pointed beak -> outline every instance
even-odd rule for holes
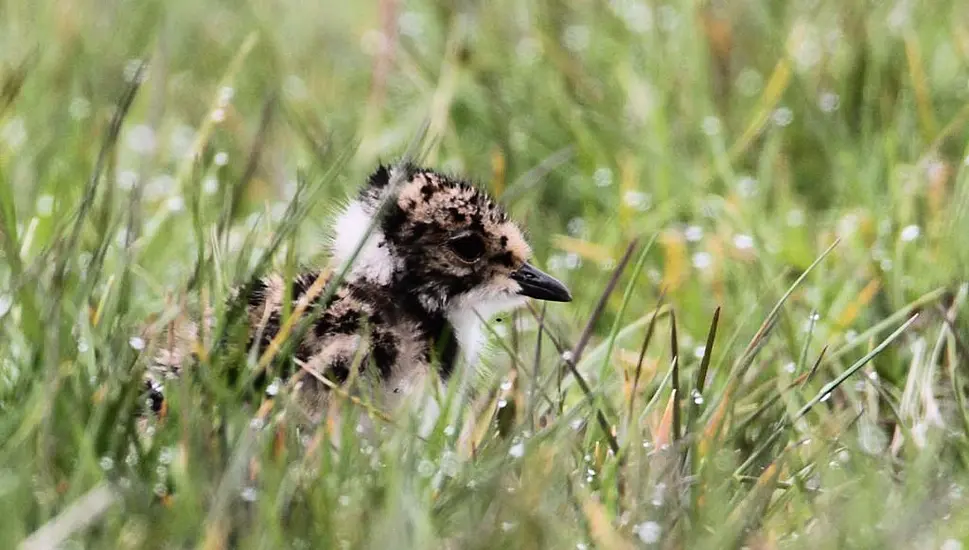
[[[572,296],[565,285],[553,277],[545,273],[527,262],[517,271],[511,274],[511,278],[520,284],[521,289],[518,294],[536,299],[559,302],[568,302],[572,301]]]

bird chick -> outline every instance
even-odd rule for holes
[[[294,358],[315,376],[303,376],[296,386],[297,402],[317,420],[325,410],[329,390],[319,377],[340,385],[359,373],[372,383],[374,401],[390,408],[422,384],[435,368],[441,380],[447,381],[460,357],[472,365],[485,341],[482,320],[520,305],[528,298],[564,302],[572,300],[565,285],[528,262],[532,252],[520,228],[510,220],[503,208],[477,186],[428,169],[407,165],[377,168],[361,191],[337,216],[331,251],[336,268],[326,272],[303,272],[288,284],[279,273],[262,279],[248,292],[246,310],[251,342],[263,350],[278,335],[284,315],[308,298],[317,308],[310,327],[294,346]],[[287,288],[292,307],[284,307]],[[346,271],[341,281],[331,274]],[[148,387],[158,389],[160,384],[153,382]]]

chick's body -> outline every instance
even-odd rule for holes
[[[351,201],[336,220],[332,250],[335,267],[321,277],[318,271],[303,272],[288,283],[278,273],[257,281],[245,297],[250,343],[264,350],[279,333],[281,320],[303,300],[312,323],[294,347],[294,357],[305,372],[295,384],[298,401],[316,418],[324,412],[328,391],[320,377],[341,385],[359,371],[361,379],[373,386],[376,400],[390,407],[425,381],[434,368],[445,382],[460,358],[473,363],[483,342],[482,320],[521,304],[528,297],[556,301],[572,299],[564,285],[526,262],[532,253],[521,231],[484,191],[466,182],[411,165],[377,169],[356,199]],[[157,392],[161,385],[154,380],[148,386]],[[331,273],[346,272],[339,282]],[[172,350],[169,357],[186,355]],[[285,308],[285,295],[293,302]]]

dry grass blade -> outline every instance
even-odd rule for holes
[[[49,550],[59,548],[74,534],[90,525],[109,509],[118,499],[118,495],[106,484],[102,483],[89,491],[63,510],[59,515],[52,519],[32,534],[19,545],[19,550]]]
[[[266,369],[278,352],[283,344],[289,336],[297,322],[301,319],[304,312],[323,290],[331,274],[331,270],[325,270],[320,273],[306,292],[300,298],[292,313],[280,328],[260,357],[255,373],[259,373]]]
[[[953,337],[960,351],[965,358],[969,359],[969,347],[960,335],[954,319],[954,312],[947,310],[942,304],[938,304],[937,309]]]

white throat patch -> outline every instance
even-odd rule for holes
[[[361,249],[347,275],[347,280],[366,280],[379,285],[386,285],[390,283],[393,275],[400,267],[400,262],[391,256],[383,233],[375,227]],[[373,216],[358,199],[349,204],[337,218],[334,229],[333,253],[341,270],[351,258],[354,252],[360,244],[373,220]]]
[[[502,312],[511,310],[524,304],[527,298],[515,295],[494,296],[473,291],[460,297],[450,304],[446,316],[453,328],[464,359],[469,365],[473,366],[477,360],[487,340],[487,332],[483,324],[497,314]]]

